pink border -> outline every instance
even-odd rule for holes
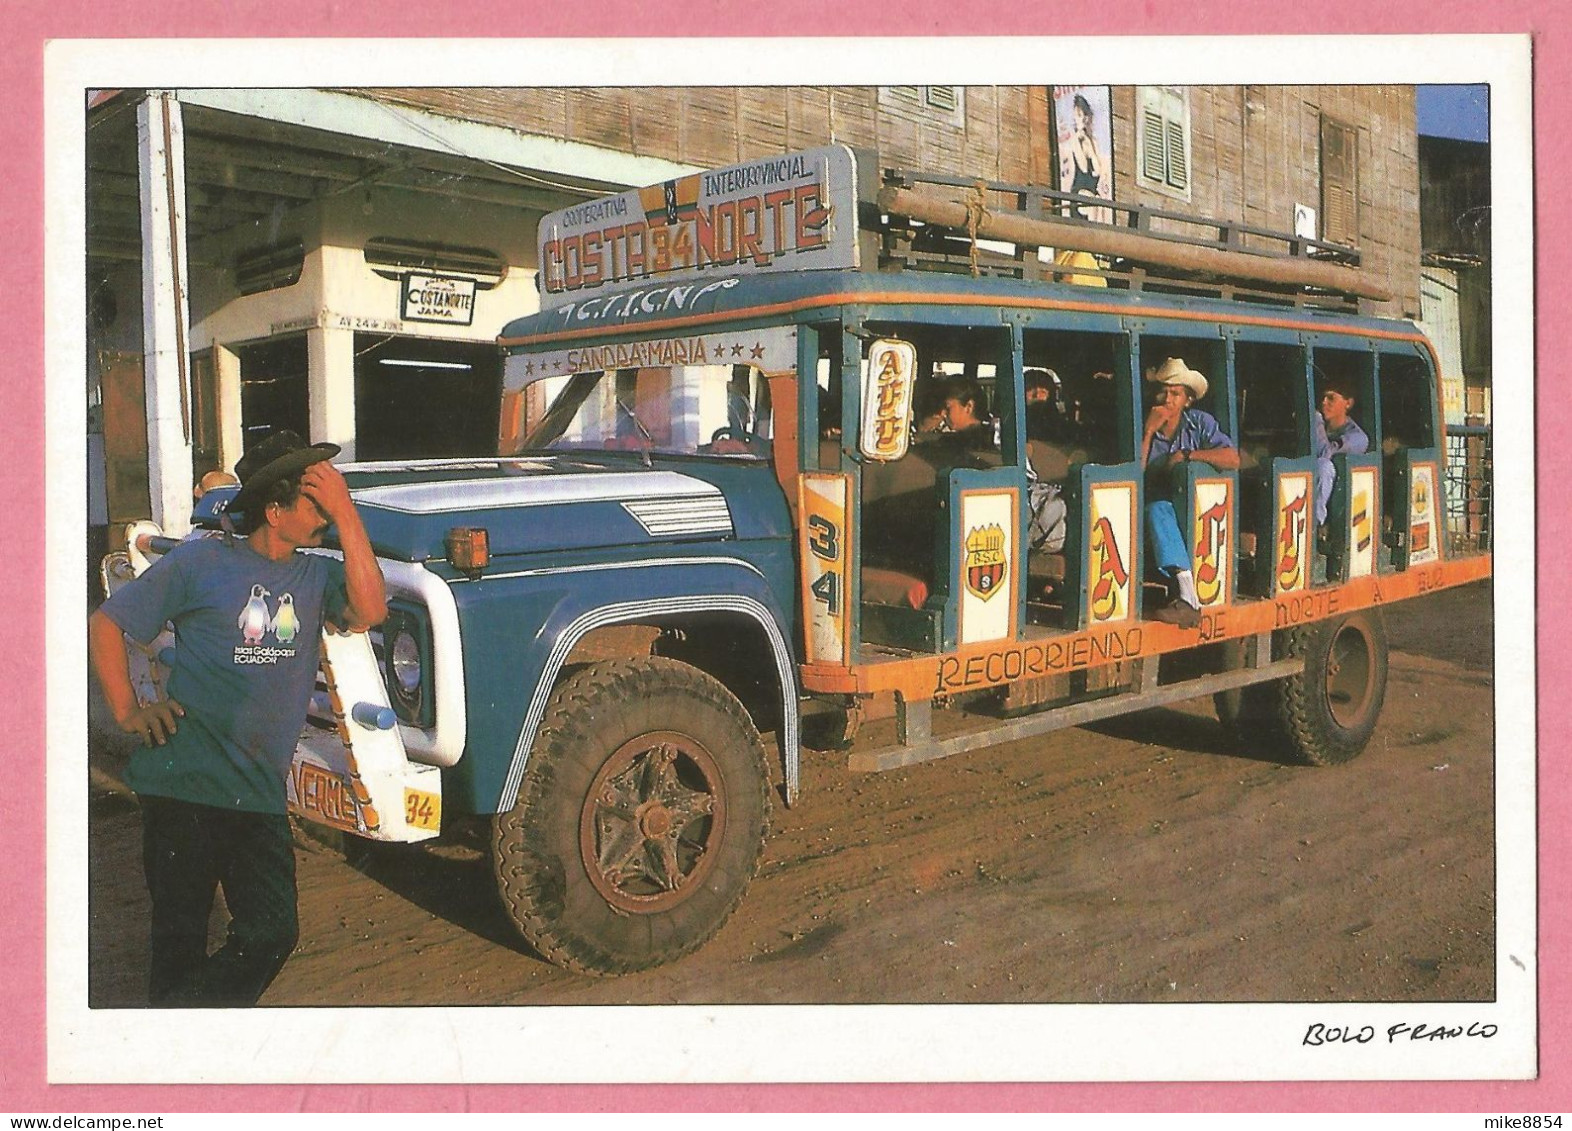
[[[1107,1085],[439,1086],[416,1087],[194,1086],[49,1086],[45,1084],[43,775],[24,772],[11,792],[1,834],[0,895],[11,913],[0,917],[0,953],[6,956],[4,1024],[0,1031],[0,1109],[10,1112],[676,1110],[791,1111],[1026,1111],[1302,1110],[1564,1112],[1572,1106],[1568,1075],[1567,948],[1572,917],[1569,822],[1551,819],[1540,827],[1541,1079],[1524,1083]],[[12,255],[14,278],[42,279],[42,49],[48,38],[267,36],[492,36],[873,34],[880,31],[873,3],[803,0],[788,6],[666,0],[553,7],[526,23],[515,5],[484,4],[389,25],[384,5],[363,0],[278,0],[233,17],[177,0],[148,0],[112,8],[58,0],[22,0],[9,6],[2,68],[6,113],[0,116],[0,150],[7,158],[6,213],[23,219]],[[1076,34],[1534,32],[1536,187],[1543,190],[1537,262],[1541,310],[1560,313],[1569,294],[1567,248],[1572,211],[1556,198],[1556,174],[1571,170],[1572,113],[1558,82],[1570,62],[1560,36],[1572,30],[1562,11],[1534,1],[1330,0],[1282,16],[1221,0],[1107,0],[1078,9]],[[4,380],[0,382],[0,437],[27,471],[13,480],[9,527],[25,539],[43,530],[42,288],[10,287],[14,324],[25,328],[7,343]],[[45,747],[42,555],[14,554],[1,606],[13,646],[0,652],[0,680],[21,707],[8,756],[37,767]],[[1572,620],[1549,612],[1539,657],[1540,796],[1568,799],[1567,765],[1558,748],[1568,735],[1572,659],[1554,631]],[[906,0],[899,31],[919,35],[1052,34],[1065,29],[1040,5],[1021,5],[977,19],[949,0]],[[1538,430],[1543,471],[1572,475],[1572,446],[1552,441],[1572,429],[1572,397],[1544,396]],[[1535,340],[1541,364],[1572,354],[1568,318],[1549,317]],[[1568,491],[1539,493],[1538,527],[1551,531],[1572,524]]]

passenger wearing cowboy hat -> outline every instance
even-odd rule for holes
[[[281,968],[299,937],[292,842],[286,811],[286,778],[317,675],[321,629],[335,620],[362,631],[386,617],[385,590],[379,567],[343,476],[326,461],[340,450],[333,444],[307,445],[291,431],[272,434],[242,457],[236,468],[241,487],[225,515],[240,513],[247,538],[210,538],[181,542],[103,604],[89,622],[93,665],[120,729],[142,738],[125,774],[142,810],[144,867],[152,906],[150,998],[153,1005],[253,1005]],[[123,635],[146,644],[168,623],[173,623],[176,641],[164,700],[141,705],[131,684]],[[230,914],[227,940],[215,953],[207,954],[207,920],[219,886]],[[336,525],[344,561],[295,551],[320,545],[330,525]]]
[[[1238,450],[1211,414],[1191,406],[1207,394],[1208,382],[1204,375],[1188,367],[1182,359],[1168,358],[1160,366],[1146,370],[1145,380],[1158,386],[1154,403],[1146,419],[1142,444],[1142,463],[1147,470],[1148,500],[1145,513],[1148,538],[1157,567],[1171,586],[1171,599],[1154,613],[1155,619],[1193,629],[1200,624],[1199,602],[1194,585],[1191,560],[1171,499],[1155,497],[1169,488],[1165,473],[1190,462],[1200,462],[1222,470],[1239,468]]]

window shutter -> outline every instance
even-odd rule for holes
[[[1139,87],[1139,114],[1137,148],[1137,181],[1171,195],[1181,195],[1188,200],[1191,187],[1189,121],[1187,92],[1181,87]]]
[[[956,88],[952,86],[931,86],[925,88],[926,92],[927,102],[931,106],[948,111],[953,111],[958,103]]]
[[[1186,151],[1186,142],[1182,120],[1170,119],[1164,123],[1166,127],[1167,183],[1178,190],[1187,191],[1189,187],[1188,161]]]
[[[1357,183],[1357,134],[1354,129],[1323,117],[1321,125],[1322,220],[1324,241],[1354,246],[1358,243]]]
[[[913,101],[921,101],[921,92],[922,88],[918,86],[892,86],[887,88],[895,96]]]
[[[1156,108],[1149,104],[1143,107],[1141,144],[1142,152],[1142,173],[1147,179],[1158,182],[1165,182],[1165,134],[1163,117]]]

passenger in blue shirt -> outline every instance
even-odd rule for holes
[[[104,603],[89,621],[93,665],[119,727],[143,739],[126,773],[142,810],[144,868],[152,906],[150,998],[153,1005],[209,1006],[254,1004],[281,968],[298,939],[294,863],[284,784],[316,678],[321,628],[328,621],[363,630],[385,617],[385,586],[375,557],[342,475],[325,461],[340,450],[333,444],[305,445],[292,431],[273,434],[245,454],[236,466],[242,486],[228,509],[242,513],[247,536],[183,541]],[[176,639],[166,699],[140,704],[131,683],[122,633],[144,644],[156,636],[171,621]],[[207,926],[215,892],[222,887],[230,917],[227,941],[212,955],[207,954]],[[344,560],[295,552],[320,545],[330,525],[336,525]]]
[[[1167,358],[1161,366],[1146,371],[1146,380],[1160,386],[1145,423],[1141,455],[1147,474],[1146,530],[1154,561],[1170,587],[1170,599],[1153,614],[1157,620],[1190,628],[1199,627],[1200,613],[1189,554],[1171,499],[1156,497],[1170,489],[1172,471],[1189,462],[1201,462],[1222,470],[1238,469],[1239,456],[1233,442],[1210,414],[1191,406],[1206,395],[1208,383],[1204,375],[1189,368],[1182,359]]]
[[[1354,387],[1343,378],[1323,378],[1321,384],[1320,411],[1312,416],[1314,451],[1317,462],[1315,473],[1315,513],[1318,526],[1324,525],[1335,476],[1335,469],[1331,458],[1338,454],[1365,454],[1369,449],[1369,438],[1358,423],[1349,415],[1355,403]]]

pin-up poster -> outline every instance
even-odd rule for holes
[[[1106,86],[1054,86],[1052,92],[1059,179],[1060,192],[1113,200],[1113,156],[1110,88]],[[1072,206],[1074,216],[1102,223],[1113,223],[1113,215],[1109,208]]]

